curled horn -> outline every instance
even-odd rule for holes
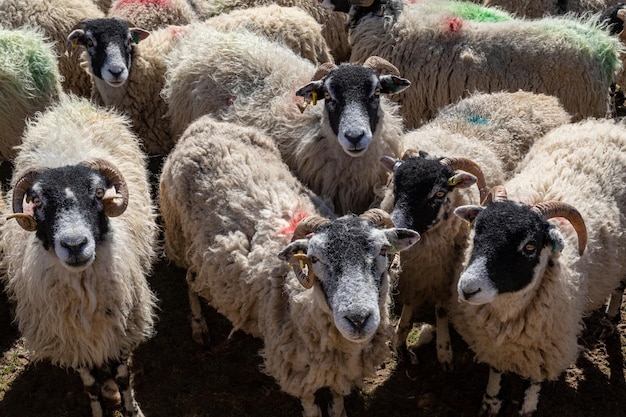
[[[380,74],[383,70],[387,70],[391,74],[398,76],[401,74],[395,65],[384,59],[378,56],[371,56],[367,58],[363,64],[364,67],[372,68],[375,71]]]
[[[312,268],[312,264],[310,259],[305,253],[296,253],[292,255],[295,261],[292,265],[292,268],[298,280],[304,288],[309,289],[314,285],[316,278]],[[330,222],[330,220],[321,216],[308,216],[300,221],[296,227],[292,240],[293,241],[306,237],[310,233],[314,232],[322,225]]]
[[[484,200],[483,199],[481,205],[485,206],[490,203],[494,201],[503,201],[507,200],[507,194],[506,190],[503,185],[495,185],[489,192]]]
[[[13,214],[7,217],[7,219],[15,218],[19,225],[24,229],[28,231],[35,231],[37,227],[36,219],[30,214],[23,213],[23,201],[25,193],[32,185],[38,172],[36,169],[31,169],[21,176],[17,181],[13,190],[12,201]]]
[[[489,188],[487,187],[484,175],[479,165],[471,159],[459,157],[458,158],[452,157],[446,157],[440,161],[443,165],[447,165],[454,170],[463,170],[476,176],[477,180],[477,184],[479,191],[479,201],[483,201],[487,196],[489,192]]]
[[[306,237],[307,235],[316,231],[318,227],[329,222],[330,220],[321,216],[314,215],[306,217],[299,222],[296,227],[292,239],[292,241]]]
[[[127,209],[129,195],[127,185],[121,173],[114,165],[107,161],[102,159],[93,159],[82,163],[82,165],[89,167],[97,171],[106,178],[114,187],[117,194],[114,196],[105,196],[102,200],[104,208],[104,214],[109,217],[115,217],[120,215]],[[121,198],[120,204],[115,201]]]
[[[586,247],[587,239],[587,233],[585,224],[582,216],[578,210],[572,206],[566,203],[558,201],[547,201],[538,203],[532,206],[532,210],[538,213],[545,219],[556,217],[564,217],[571,223],[578,236],[579,250],[579,256],[583,254]]]
[[[374,225],[378,227],[389,228],[393,228],[394,224],[389,214],[381,209],[370,209],[365,212],[359,216],[359,218],[371,221]]]
[[[311,79],[311,81],[316,81],[324,78],[325,77],[332,71],[337,67],[334,63],[328,62],[326,62],[317,67],[317,68]]]

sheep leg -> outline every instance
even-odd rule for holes
[[[186,275],[186,279],[188,286],[188,296],[192,317],[191,323],[192,335],[193,340],[200,345],[209,346],[210,340],[209,329],[203,316],[200,298],[198,294],[193,290],[191,285],[195,280],[195,272],[190,268],[189,268]]]
[[[537,408],[541,386],[541,382],[532,381],[529,387],[525,390],[524,399],[520,410],[519,415],[523,417],[531,417],[537,409]]]
[[[92,412],[92,417],[103,417],[103,406],[101,396],[101,387],[95,375],[95,368],[93,371],[87,368],[83,367],[77,369],[85,388],[85,390],[89,396]]]
[[[322,413],[320,407],[315,404],[315,398],[314,393],[310,395],[306,395],[301,397],[301,402],[303,409],[303,417],[322,417]]]
[[[412,325],[413,308],[409,303],[405,303],[402,308],[401,315],[397,325],[395,331],[392,341],[392,347],[398,357],[399,360],[403,360],[405,356],[408,352],[406,346],[406,341]],[[412,358],[411,362],[417,363],[417,357]]]
[[[329,409],[329,417],[347,417],[344,404],[344,396],[333,391],[332,394],[332,403]]]
[[[452,361],[453,357],[448,320],[448,311],[444,306],[439,303],[436,303],[436,347],[438,360],[444,371],[449,372],[453,370],[453,365]]]
[[[619,286],[612,292],[609,301],[606,311],[606,315],[610,321],[614,324],[618,324],[621,318],[620,312],[622,303],[623,293],[626,287],[626,279],[622,279]]]
[[[502,373],[491,366],[486,390],[482,400],[481,409],[479,413],[479,417],[493,417],[497,416],[501,408],[502,402],[498,397],[501,386]]]
[[[123,413],[124,417],[143,417],[143,414],[138,404],[135,399],[133,390],[131,385],[130,372],[128,365],[128,353],[124,353],[121,358],[120,362],[116,363],[115,370],[115,382],[119,388],[119,392],[121,396],[121,401],[123,409]]]

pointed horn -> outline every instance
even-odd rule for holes
[[[411,148],[406,150],[405,151],[401,158],[403,160],[405,160],[412,157],[419,157],[419,154],[418,150]]]
[[[115,217],[120,215],[127,209],[129,196],[127,185],[120,171],[112,164],[110,162],[103,159],[94,159],[81,163],[97,171],[109,181],[115,189],[117,195],[103,198],[102,202],[104,206],[104,214],[108,217]],[[118,202],[119,198],[122,201]]]
[[[291,266],[298,280],[305,289],[309,289],[312,288],[316,280],[316,277],[312,269],[312,264],[310,258],[306,255],[302,253],[298,253],[293,255],[294,260],[297,261]],[[306,273],[304,272],[303,267],[306,268]]]
[[[371,56],[367,58],[362,66],[371,68],[379,74],[384,70],[393,75],[399,76],[400,74],[399,70],[393,64],[386,60],[378,56]]]
[[[371,221],[375,226],[380,227],[387,228],[391,228],[395,227],[395,226],[389,214],[381,209],[370,209],[365,212],[359,216],[359,218]]]
[[[503,185],[496,185],[490,190],[485,199],[482,200],[481,205],[485,206],[494,201],[507,201],[507,194],[506,190]]]
[[[320,226],[329,222],[330,220],[321,216],[314,215],[306,217],[299,222],[296,227],[292,239],[292,241],[306,237],[307,235],[316,231]]]
[[[478,163],[470,159],[461,157],[446,157],[440,161],[443,165],[447,165],[454,170],[463,170],[472,174],[477,177],[477,186],[479,190],[479,201],[483,201],[487,196],[489,192],[483,172]]]
[[[8,216],[8,219],[14,218],[22,228],[28,231],[35,231],[37,227],[37,223],[34,217],[28,214],[23,214],[23,201],[25,193],[32,185],[39,171],[35,169],[31,169],[25,173],[16,181],[12,195],[12,206],[14,215]]]
[[[578,236],[579,250],[579,255],[583,255],[587,242],[587,232],[583,217],[577,209],[566,203],[558,201],[549,201],[535,204],[532,208],[532,210],[538,213],[545,219],[556,217],[564,217],[571,223]]]
[[[328,62],[326,62],[317,67],[316,71],[315,72],[311,78],[311,81],[316,81],[322,79],[327,76],[327,75],[337,67],[334,63]]]

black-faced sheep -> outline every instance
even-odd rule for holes
[[[626,237],[622,232],[625,226],[626,188],[622,179],[626,164],[626,128],[609,120],[590,120],[557,128],[535,143],[521,165],[518,173],[506,183],[506,192],[500,190],[486,207],[473,205],[457,207],[455,213],[473,225],[474,235],[465,268],[457,284],[459,302],[454,304],[452,316],[455,327],[474,352],[478,361],[488,364],[491,370],[482,405],[482,414],[496,416],[501,406],[499,395],[501,372],[511,372],[530,380],[519,415],[531,415],[537,409],[541,381],[555,379],[576,360],[579,352],[578,339],[585,314],[600,307],[625,275],[623,260],[625,255]],[[612,304],[622,302],[620,295]]]
[[[73,93],[80,96],[89,97],[91,92],[91,77],[79,67],[79,56],[68,56],[64,55],[67,35],[75,24],[83,19],[104,17],[103,13],[92,0],[2,0],[0,4],[0,26],[7,28],[19,28],[24,26],[39,27],[50,41],[54,43],[54,47],[58,60],[59,71],[62,77],[62,86],[64,91]]]
[[[402,132],[402,122],[397,109],[384,95],[401,91],[409,85],[405,78],[390,74],[381,74],[381,65],[395,73],[396,69],[376,59],[368,61],[367,66],[343,64],[338,67],[324,65],[318,68],[283,46],[248,32],[221,33],[207,27],[192,31],[168,58],[167,81],[163,93],[168,104],[174,135],[179,134],[196,118],[208,113],[218,119],[255,127],[270,136],[278,145],[284,160],[300,180],[315,193],[331,200],[337,213],[361,213],[375,201],[375,189],[385,184],[387,173],[377,160],[383,155],[400,156],[400,136]],[[303,98],[313,104],[324,99],[323,106],[309,105],[302,113],[297,106],[305,102]]]
[[[475,94],[441,110],[437,117],[422,127],[403,135],[402,142],[404,147],[425,152],[429,154],[415,155],[401,161],[385,157],[382,162],[394,174],[392,185],[387,188],[380,208],[390,212],[396,226],[409,228],[418,231],[422,237],[421,241],[403,254],[401,259],[402,269],[398,286],[402,312],[394,338],[394,346],[399,353],[403,352],[407,336],[412,326],[414,314],[422,304],[435,304],[437,357],[445,370],[452,367],[452,353],[448,325],[448,314],[453,284],[460,274],[470,229],[453,214],[454,207],[465,204],[478,204],[485,196],[489,186],[501,183],[511,175],[533,143],[551,129],[568,122],[569,117],[555,97],[519,91],[514,93]],[[479,178],[477,190],[472,189],[455,191],[472,184],[456,168],[468,171]],[[456,167],[451,163],[459,158],[470,158],[477,167],[462,160],[463,164]]]
[[[10,193],[13,213],[2,227],[2,268],[8,295],[16,305],[16,323],[33,358],[50,360],[53,364],[78,370],[90,398],[93,417],[102,417],[108,403],[120,401],[125,416],[139,417],[143,415],[134,398],[127,360],[135,346],[153,334],[155,298],[149,287],[145,276],[151,269],[157,232],[155,208],[151,200],[144,156],[126,118],[107,110],[96,108],[85,99],[67,97],[30,122],[15,160],[15,170]]]
[[[375,370],[389,353],[387,343],[392,333],[389,318],[389,291],[388,254],[406,249],[420,237],[416,232],[398,228],[378,229],[370,222],[350,215],[334,220],[325,219],[317,215],[330,211],[291,174],[271,139],[254,129],[213,120],[205,115],[190,126],[164,163],[160,185],[160,205],[165,227],[165,247],[168,257],[188,270],[187,276],[194,319],[192,323],[194,339],[201,341],[207,329],[201,314],[197,297],[201,296],[232,322],[234,330],[240,329],[264,340],[262,370],[275,378],[284,391],[301,399],[304,417],[321,417],[321,410],[314,402],[314,392],[323,387],[329,387],[333,396],[331,417],[346,416],[342,398]],[[366,215],[384,219],[383,212],[379,210]],[[277,262],[276,255],[293,265],[294,272],[287,263]]]
[[[533,20],[516,19],[504,11],[461,1],[425,0],[404,4],[402,0],[374,0],[370,7],[353,6],[351,14],[350,42],[352,47],[351,62],[361,62],[369,56],[376,55],[392,62],[415,86],[394,98],[403,105],[401,109],[407,128],[414,128],[433,118],[441,107],[455,102],[468,93],[525,90],[557,96],[575,121],[589,116],[604,117],[607,112],[607,92],[621,64],[619,54],[624,49],[616,37],[611,37],[597,20],[591,17],[549,17]]]
[[[0,160],[11,160],[15,155],[14,146],[19,145],[28,119],[44,109],[59,97],[61,93],[60,77],[57,60],[51,44],[46,42],[42,32],[32,27],[12,30],[0,29],[0,80],[0,131],[2,135],[0,142]]]

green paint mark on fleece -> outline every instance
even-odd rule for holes
[[[446,9],[452,15],[460,17],[465,20],[479,22],[499,22],[513,20],[512,16],[506,12],[494,8],[490,8],[482,6],[481,5],[467,2],[455,2],[446,2]]]

